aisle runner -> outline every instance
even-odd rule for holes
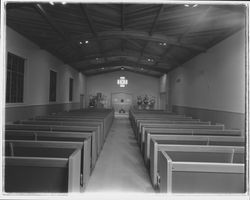
[[[154,192],[150,182],[149,176],[144,164],[143,160],[130,125],[128,119],[115,119],[100,156],[97,162],[86,189],[86,192],[105,192],[109,191],[124,192]]]

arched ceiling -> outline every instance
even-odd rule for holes
[[[164,4],[108,3],[45,3],[13,3],[9,2],[6,6],[7,20],[7,25],[26,37],[44,49],[61,59],[64,63],[68,64],[87,75],[91,75],[120,70],[125,70],[158,77],[177,67],[199,54],[206,53],[207,49],[211,47],[241,29],[245,27],[245,5],[193,4],[179,4],[169,3]]]

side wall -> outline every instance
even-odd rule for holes
[[[150,97],[154,96],[155,98],[156,96],[156,103],[155,107],[157,110],[159,103],[159,78],[152,77],[138,74],[126,71],[119,71],[115,72],[107,73],[104,74],[92,76],[87,77],[87,95],[96,95],[96,93],[100,92],[107,97],[107,107],[111,107],[111,94],[114,93],[127,93],[132,94],[133,98],[133,104],[136,105],[137,100],[137,96],[142,96],[143,98],[146,94]],[[118,85],[117,84],[117,79],[118,79],[123,76],[126,76],[124,77],[128,80],[128,84],[127,86],[123,88]],[[88,104],[88,99],[87,102]]]
[[[6,104],[5,115],[6,121],[10,121],[28,118],[37,115],[44,115],[53,112],[79,108],[80,100],[80,94],[85,94],[85,76],[78,72],[68,65],[66,65],[61,61],[46,51],[41,49],[36,45],[10,28],[6,27],[6,53],[10,52],[23,58],[25,58],[25,69],[24,92],[24,102],[16,104]],[[57,101],[52,103],[49,102],[49,77],[50,69],[57,72]],[[69,78],[73,78],[74,82],[73,101],[69,103]]]
[[[245,58],[245,30],[241,30],[208,50],[207,52],[196,57],[174,70],[168,74],[170,78],[171,98],[172,108],[174,112],[181,113],[215,123],[224,123],[227,128],[244,129],[245,109],[245,73],[246,69]]]

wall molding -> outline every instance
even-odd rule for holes
[[[173,105],[171,110],[175,113],[180,114],[185,114],[186,116],[190,116],[194,118],[199,119],[202,121],[209,121],[213,124],[219,123],[224,124],[227,129],[238,129],[242,130],[242,134],[245,133],[245,120],[246,118],[244,113],[240,113],[228,111],[215,110],[203,108],[199,108],[183,106]]]

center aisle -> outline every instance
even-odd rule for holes
[[[88,192],[105,192],[109,191],[120,192],[154,192],[154,191],[151,185],[148,173],[145,167],[143,159],[136,141],[131,127],[128,119],[114,119],[114,121],[99,158],[97,162],[94,170],[91,176],[88,184],[85,191]]]

